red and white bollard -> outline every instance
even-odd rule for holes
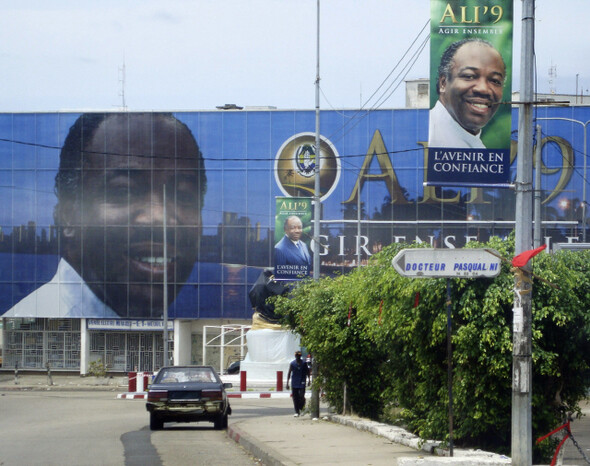
[[[137,375],[137,385],[136,390],[139,394],[139,392],[143,392],[147,386],[147,374],[144,372],[138,372]]]
[[[128,382],[128,391],[132,393],[137,391],[137,372],[131,370],[128,374],[129,379]]]
[[[247,391],[247,386],[246,382],[247,378],[247,371],[241,371],[240,374],[240,391]]]
[[[149,383],[149,379],[153,373],[149,372],[137,372],[133,371],[128,373],[129,378],[128,387],[128,391],[132,393],[137,393],[146,391],[148,387]]]

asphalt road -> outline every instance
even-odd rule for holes
[[[153,432],[149,430],[149,417],[143,400],[118,400],[113,392],[97,392],[16,391],[0,393],[0,466],[23,465],[127,465],[131,466],[188,465],[215,465],[230,464],[238,466],[261,464],[227,436],[225,431],[215,431],[211,423],[166,424],[164,430]],[[289,400],[277,400],[237,399],[231,401],[234,413],[230,418],[230,423],[252,416],[291,412]]]

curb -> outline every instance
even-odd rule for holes
[[[253,438],[244,433],[239,427],[239,422],[229,425],[226,433],[227,437],[237,443],[251,454],[262,461],[262,463],[268,466],[294,466],[297,464],[284,456],[267,445],[263,445]]]
[[[398,458],[398,466],[441,466],[445,465],[494,466],[503,466],[511,464],[511,459],[503,455],[479,450],[472,450],[455,448],[453,457],[448,456],[449,452],[441,447],[441,441],[425,440],[399,427],[362,418],[355,418],[334,414],[327,414],[327,419],[332,422],[341,424],[385,438],[394,443],[401,444],[419,451],[423,451],[432,456],[419,458],[407,457]]]
[[[227,394],[228,398],[245,398],[243,399],[252,398],[290,398],[292,393],[284,392],[245,392],[235,393],[229,392]]]
[[[507,461],[503,460],[496,460],[492,458],[465,457],[456,456],[452,457],[413,458],[407,457],[398,458],[397,466],[445,466],[449,465],[480,466],[504,466],[512,464],[510,460]]]
[[[117,395],[117,399],[134,399],[132,400],[139,399],[147,399],[147,393],[123,393]]]

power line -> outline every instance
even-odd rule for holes
[[[146,158],[173,159],[187,159],[191,160],[195,157],[179,157],[172,155],[158,155],[139,153],[124,153],[105,151],[91,151],[83,150],[85,154],[109,156]],[[266,157],[249,157],[245,158],[235,157],[226,157],[222,159],[214,157],[207,157],[203,156],[203,161],[228,162],[274,162],[276,156]],[[48,149],[61,150],[60,146],[52,146],[44,144],[40,144],[8,139],[4,138],[0,138],[0,142],[4,142]],[[389,151],[376,154],[377,155],[405,153],[424,150],[420,147],[416,148],[406,149],[395,151]],[[339,154],[339,158],[351,158],[366,157],[365,153],[361,154],[355,154],[343,155]],[[207,170],[216,170],[211,168],[207,168]]]
[[[390,98],[394,91],[398,88],[402,81],[399,81],[395,88],[387,97],[383,102],[383,94],[377,99],[377,103],[365,111],[365,109],[376,95],[383,87],[394,73],[402,64],[404,60],[418,41],[426,28],[429,24],[431,20],[428,20],[399,60],[377,88],[365,102],[356,113],[352,115],[348,121],[342,125],[342,127],[332,133],[329,137],[331,140],[338,131],[343,131],[341,138],[349,132],[344,132],[347,126],[352,123],[355,118],[362,113],[361,120],[365,118],[367,114],[382,105],[386,100]],[[407,70],[403,77],[405,77],[412,67],[423,50],[430,37],[429,31],[426,37],[422,42],[418,49],[410,58],[411,65],[405,64],[400,73],[398,73],[392,83],[385,89],[384,94],[396,83],[405,68]],[[356,123],[353,128],[358,124]]]
[[[328,139],[336,142],[340,140],[353,129],[375,110],[381,107],[393,94],[401,84],[421,54],[429,40],[429,36],[423,40],[418,51],[413,55],[411,64],[407,64],[404,68],[406,70],[404,75],[397,83],[393,90],[387,95],[383,94],[374,106],[353,122],[354,117],[343,125],[341,129],[332,133]],[[336,138],[335,137],[336,132],[341,130],[350,123],[354,123],[352,127],[348,128],[340,137]],[[395,80],[386,90],[387,91],[395,84]],[[401,73],[397,75],[399,77]]]

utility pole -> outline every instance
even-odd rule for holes
[[[164,183],[163,188],[163,243],[164,249],[163,253],[164,257],[163,291],[163,365],[165,366],[169,365],[168,344],[168,301],[167,264],[167,232],[166,193],[166,186]]]
[[[320,135],[320,92],[319,88],[320,76],[320,0],[317,0],[316,66],[315,95],[315,156],[314,179],[314,228],[313,235],[314,239],[313,256],[313,279],[318,280],[320,276],[320,244],[319,240],[320,236],[321,200],[320,177],[321,144]],[[318,374],[318,366],[315,358],[312,353],[312,374],[313,382],[311,398],[311,415],[312,419],[319,419],[319,389],[316,382]]]
[[[532,385],[532,323],[530,270],[528,264],[524,269],[522,279],[515,278],[515,292],[513,312],[513,345],[511,453],[513,465],[528,466],[532,465],[532,421],[531,417]],[[531,228],[532,218],[532,122],[534,71],[533,55],[534,35],[534,0],[522,0],[522,25],[520,85],[522,102],[519,106],[516,193],[515,234],[515,256],[532,248]]]

